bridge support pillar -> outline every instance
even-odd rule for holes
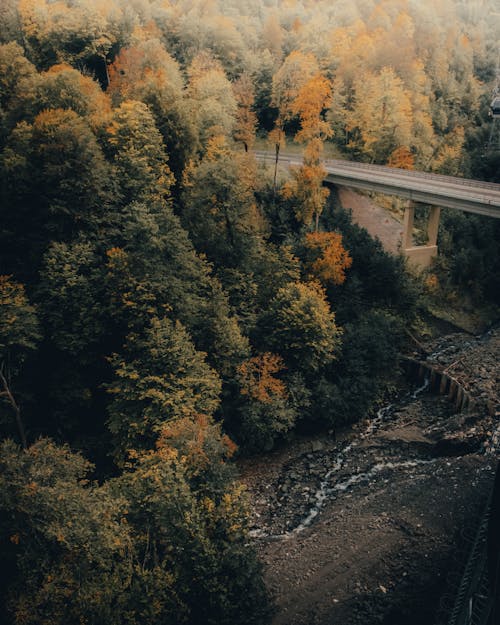
[[[430,210],[427,233],[428,235],[428,246],[435,246],[437,243],[438,230],[439,226],[440,212],[441,211],[440,207],[432,206]]]
[[[403,233],[403,237],[402,246],[404,251],[405,251],[413,246],[413,240],[412,233],[414,224],[415,206],[414,202],[411,200],[409,200],[404,212]]]
[[[402,251],[412,265],[424,269],[430,266],[432,259],[438,254],[437,240],[440,212],[440,208],[435,206],[431,207],[427,228],[428,244],[421,246],[413,246],[412,232],[414,224],[415,204],[411,199],[405,209],[403,229]]]

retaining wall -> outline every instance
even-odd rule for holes
[[[478,408],[475,400],[471,395],[457,380],[447,373],[438,369],[427,363],[409,358],[404,358],[401,363],[404,369],[409,376],[419,382],[423,382],[427,378],[429,381],[429,389],[442,395],[446,395],[450,401],[454,403],[456,410],[460,412],[470,412]]]

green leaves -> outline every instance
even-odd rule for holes
[[[162,138],[156,127],[153,116],[145,104],[135,101],[124,101],[114,112],[111,122],[107,128],[107,140],[123,193],[123,199],[125,203],[142,200],[169,197],[170,188],[173,183],[173,177],[167,164],[168,158],[162,143]]]
[[[10,440],[0,445],[0,551],[2,555],[3,573],[10,576],[6,599],[14,621],[30,624],[59,625],[69,622],[105,622],[118,625],[124,615],[120,608],[126,596],[129,574],[128,560],[131,555],[127,526],[123,522],[124,502],[122,498],[110,497],[107,489],[88,482],[87,477],[91,465],[79,455],[72,454],[67,447],[59,447],[47,440],[40,440],[26,451],[20,451]]]
[[[269,345],[295,367],[310,375],[327,365],[335,359],[336,353],[340,346],[341,330],[335,325],[335,318],[326,300],[325,294],[321,287],[313,283],[306,284],[299,282],[295,282],[279,289],[275,297],[270,303],[269,309],[263,315],[262,324],[268,332],[267,341]]]
[[[193,166],[186,172],[183,202],[184,207],[182,218],[192,237],[197,250],[206,254],[210,260],[220,265],[233,266],[246,266],[250,257],[258,252],[263,240],[264,223],[255,202],[254,192],[256,183],[255,176],[255,163],[249,155],[232,150],[230,144],[220,135],[209,141],[206,154],[199,164]]]
[[[170,421],[200,413],[212,415],[219,403],[220,383],[218,376],[205,362],[205,355],[196,351],[185,329],[179,322],[175,323],[166,318],[153,318],[143,337],[133,334],[129,336],[122,356],[115,354],[110,359],[114,372],[114,379],[106,388],[113,398],[109,407],[109,426],[115,438],[117,459],[126,460],[127,450],[140,448],[151,449],[158,439],[162,426]]]
[[[207,422],[198,422],[194,439],[193,430],[185,427],[168,433],[158,451],[137,455],[123,474],[101,486],[87,479],[93,466],[81,456],[46,439],[39,440],[25,452],[9,441],[0,444],[0,555],[2,559],[0,597],[6,601],[9,611],[1,615],[11,622],[42,625],[62,625],[69,622],[100,623],[111,625],[168,625],[209,623],[213,625],[267,623],[267,596],[260,577],[260,567],[246,543],[245,507],[242,489],[219,470],[216,479],[199,480],[195,474],[198,448],[206,454],[210,473],[227,458],[228,448],[216,427]]]

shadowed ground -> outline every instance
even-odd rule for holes
[[[371,236],[380,240],[385,250],[394,254],[398,254],[401,243],[403,231],[403,225],[393,217],[384,209],[376,204],[369,198],[358,193],[346,187],[339,187],[337,190],[340,201],[343,208],[352,210],[352,218],[354,222],[363,227],[369,232]]]

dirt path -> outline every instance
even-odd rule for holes
[[[473,526],[482,508],[493,477],[497,456],[489,453],[495,429],[499,429],[500,413],[481,410],[474,414],[457,414],[447,399],[424,392],[416,398],[407,395],[371,425],[361,423],[349,434],[344,433],[339,439],[309,440],[242,467],[243,476],[253,500],[255,545],[265,566],[265,579],[276,600],[277,608],[274,625],[416,625],[435,623],[439,602],[451,573],[458,573],[463,559],[461,534],[467,526]],[[457,378],[488,405],[499,406],[498,357],[500,349],[500,335],[497,330],[481,340],[458,334],[428,346],[434,361],[445,367],[455,366]],[[301,528],[301,523],[316,505],[318,512],[309,525]],[[326,495],[321,507],[317,505],[319,491]],[[467,363],[467,369],[458,367],[462,357]]]
[[[401,243],[403,230],[402,224],[393,217],[384,209],[376,204],[369,198],[345,187],[337,187],[338,195],[343,208],[352,210],[352,217],[354,222],[367,229],[371,236],[380,240],[385,250],[391,253],[398,254]]]

